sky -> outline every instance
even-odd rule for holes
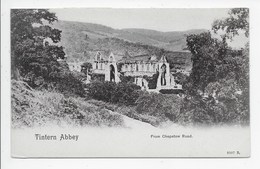
[[[161,31],[183,31],[191,29],[210,29],[212,23],[215,19],[219,19],[224,18],[228,16],[228,9],[223,8],[215,9],[217,8],[211,9],[171,9],[159,8],[133,9],[99,8],[72,8],[70,9],[66,8],[64,9],[51,9],[50,12],[55,12],[59,20],[74,21],[94,23],[105,25],[114,28],[118,29],[125,28],[138,28],[151,29]]]

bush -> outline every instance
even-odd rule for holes
[[[86,62],[82,64],[81,67],[81,72],[85,73],[83,74],[88,74],[92,69],[92,63]]]
[[[120,75],[120,81],[123,83],[134,83],[134,79],[135,81],[134,77],[130,76],[128,76]]]
[[[111,96],[112,96],[112,100],[111,98],[112,103],[117,103],[125,105],[135,105],[141,91],[140,92],[141,87],[131,83],[118,83],[116,86],[116,87]]]
[[[183,90],[179,89],[161,89],[159,92],[163,94],[180,94],[184,93]]]
[[[145,81],[146,79],[148,83],[148,88],[151,89],[156,89],[157,85],[157,81],[159,74],[158,70],[152,77],[149,77],[145,75],[144,77]]]
[[[136,102],[137,102],[137,104],[136,111],[140,114],[145,114],[150,115],[161,118],[163,120],[167,120],[176,121],[176,120],[180,113],[180,108],[182,100],[181,98],[175,95],[168,95],[153,93],[143,93],[138,99]]]
[[[212,116],[208,113],[206,105],[204,101],[197,98],[189,98],[188,100],[187,96],[184,100],[181,110],[182,113],[180,115],[178,119],[178,123],[185,125],[190,125],[188,124],[197,125],[205,125],[212,124],[213,120]]]
[[[63,73],[55,74],[53,75],[52,80],[50,83],[51,84],[53,84],[53,89],[54,89],[66,95],[73,96],[78,95],[76,96],[81,96],[81,97],[85,96],[85,92],[83,84],[80,79],[79,79],[75,73],[68,71],[64,71]],[[49,88],[48,86],[47,90]]]
[[[102,101],[127,105],[135,105],[135,103],[137,99],[139,96],[140,91],[140,87],[134,84],[126,83],[118,83],[106,81],[103,82],[99,81],[94,81],[86,85],[86,89],[88,96],[89,97],[97,100],[101,100]]]
[[[95,81],[105,81],[105,75],[103,74],[91,73],[93,74],[90,74],[92,80]]]
[[[188,77],[186,74],[179,72],[178,72],[174,74],[175,78],[175,82],[178,84],[185,85],[183,84],[187,83]]]
[[[182,106],[181,111],[182,112],[179,117],[178,122],[182,124],[205,125],[212,125],[235,124],[247,124],[249,123],[249,119],[247,115],[244,111],[240,111],[240,107],[239,103],[236,98],[231,99],[229,98],[225,98],[225,100],[218,101],[212,97],[211,96],[207,97],[204,97],[199,96],[195,97],[187,97],[185,98]]]
[[[56,91],[66,95],[79,96],[83,97],[85,93],[84,89],[83,84],[80,79],[79,75],[64,68],[53,72],[48,73],[45,77],[43,74],[39,75],[36,75],[36,74],[32,72],[28,73],[23,77],[23,81],[24,81],[31,87],[38,90],[50,90],[48,91],[56,90]]]

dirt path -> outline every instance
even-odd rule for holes
[[[111,114],[116,114],[122,116],[122,117],[124,121],[125,126],[128,128],[137,129],[135,128],[140,129],[145,129],[149,128],[153,129],[157,128],[151,125],[151,124],[140,121],[129,117],[125,115],[119,114],[121,113],[114,112],[110,110],[109,110]]]

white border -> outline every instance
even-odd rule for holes
[[[259,84],[259,78],[260,66],[258,66],[260,60],[259,47],[259,40],[260,3],[256,0],[249,0],[245,1],[241,0],[220,0],[216,1],[210,0],[187,0],[183,1],[163,0],[101,0],[46,0],[2,0],[1,3],[1,73],[1,156],[1,164],[2,168],[30,169],[63,168],[111,168],[115,169],[120,168],[180,168],[204,169],[213,168],[219,169],[228,168],[234,168],[239,169],[243,168],[252,169],[260,168],[259,162],[260,152],[260,138],[259,133],[260,125],[260,109],[258,106],[260,102]],[[211,8],[250,7],[250,41],[251,45],[250,56],[251,72],[250,77],[251,103],[251,115],[252,153],[250,158],[222,159],[150,159],[22,159],[12,159],[10,156],[10,56],[9,52],[10,42],[10,8],[22,8],[58,8],[65,7],[69,8],[74,7],[102,7],[125,8]]]

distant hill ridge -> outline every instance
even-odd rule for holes
[[[154,30],[146,29],[133,28],[121,29],[116,29],[106,26],[100,24],[88,23],[69,21],[59,21],[55,23],[54,22],[53,27],[62,30],[62,35],[60,45],[64,46],[66,55],[69,61],[88,61],[94,55],[95,51],[100,50],[111,51],[115,53],[123,55],[126,51],[132,56],[140,55],[145,54],[155,54],[159,56],[163,54],[167,54],[167,59],[173,62],[182,64],[190,62],[190,54],[186,51],[182,50],[186,48],[186,36],[189,34],[194,34],[201,33],[207,30],[201,29],[192,30],[184,31],[180,31],[162,32]]]

